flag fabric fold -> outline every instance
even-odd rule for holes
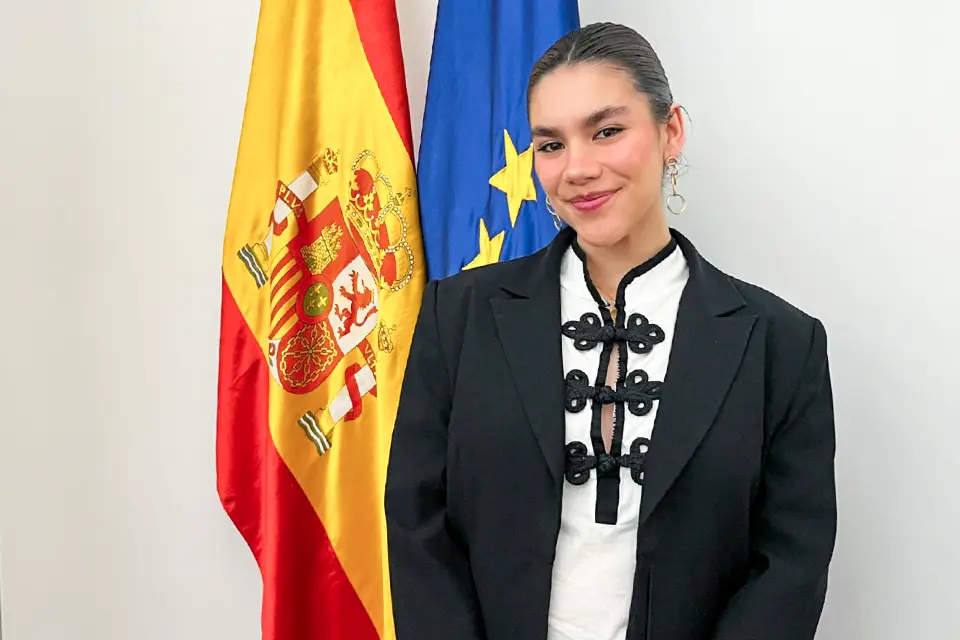
[[[577,0],[439,0],[417,172],[419,185],[421,217],[429,278],[443,277],[469,268],[527,255],[546,245],[557,232],[533,173],[533,152],[526,110],[526,91],[529,74],[536,60],[560,37],[580,25]]]
[[[223,244],[223,277],[217,423],[217,484],[223,506],[255,555],[263,578],[262,626],[264,640],[394,638],[382,504],[387,458],[400,387],[426,276],[422,246],[408,104],[394,0],[274,0],[262,4]]]

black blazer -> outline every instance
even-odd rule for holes
[[[824,601],[836,527],[834,467],[835,434],[825,332],[821,323],[768,292],[727,276],[702,258],[685,236],[672,232],[689,263],[690,277],[681,298],[671,356],[647,458],[637,548],[637,566],[628,634],[629,640],[811,640],[814,636]],[[385,500],[395,624],[398,640],[543,640],[546,636],[553,559],[559,528],[565,452],[564,381],[561,357],[560,260],[575,233],[565,228],[548,247],[534,255],[428,282],[407,366],[390,454]]]

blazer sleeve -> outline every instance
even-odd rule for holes
[[[832,394],[825,332],[821,323],[815,319],[808,355],[792,400],[768,444],[751,532],[751,569],[746,582],[727,604],[716,630],[713,640],[813,640],[825,600],[829,564],[834,550],[837,516],[834,467],[835,435]]]
[[[443,355],[437,320],[437,280],[427,284],[408,359],[392,439],[385,493],[389,569],[397,640],[484,640],[479,608],[465,546],[451,533],[447,519],[446,471],[448,424],[452,401],[451,379]]]

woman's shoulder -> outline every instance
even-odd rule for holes
[[[777,293],[751,282],[727,275],[731,282],[741,295],[746,303],[761,317],[791,325],[795,324],[808,326],[818,320],[813,314]]]
[[[735,313],[755,316],[768,330],[768,336],[792,342],[792,346],[809,345],[815,334],[824,330],[820,319],[782,295],[757,284],[727,272],[702,255],[689,239],[677,231],[673,232],[691,265],[691,275],[698,274],[700,280],[707,290],[711,290],[710,297],[724,300],[723,305],[731,309],[737,307]]]
[[[805,353],[817,342],[826,338],[824,325],[819,317],[777,293],[751,282],[727,275],[730,281],[740,294],[745,302],[745,311],[754,315],[761,321],[766,330],[768,343],[780,346],[782,350],[795,351]]]
[[[756,319],[755,331],[760,330],[759,336],[763,343],[764,372],[766,388],[766,404],[770,425],[774,428],[780,427],[802,393],[830,393],[827,332],[820,318],[776,293],[750,282],[727,276],[744,301],[744,307],[739,313],[753,315]]]

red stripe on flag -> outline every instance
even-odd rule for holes
[[[276,281],[278,275],[287,263],[293,260],[293,254],[291,251],[287,251],[281,260],[278,261],[273,270],[271,277],[271,281]],[[278,286],[274,283],[274,287]]]
[[[223,286],[217,428],[217,486],[223,506],[251,549],[260,567],[263,580],[262,624],[264,640],[378,640],[378,633],[341,566],[322,523],[292,474],[280,458],[269,431],[267,397],[269,374],[263,354],[249,330],[225,280]]]
[[[299,289],[296,287],[290,287],[280,299],[276,301],[271,312],[271,323],[273,323],[274,327],[279,328],[289,317],[291,313],[297,309],[297,305],[291,306],[284,318],[283,322],[279,323],[274,323],[277,315],[283,307],[291,298],[299,293]]]
[[[275,323],[269,337],[270,340],[275,340],[289,320],[293,317],[297,310],[296,306],[294,305],[287,311],[279,321]]]
[[[292,252],[288,251],[287,253],[287,257],[283,259],[282,263],[275,269],[271,278],[272,289],[271,294],[271,299],[273,299],[278,291],[290,280],[300,274],[300,271],[295,263],[290,263],[293,265],[282,276],[278,277],[280,271],[283,264],[287,262],[288,259],[291,259]]]
[[[413,158],[413,146],[407,90],[395,0],[350,0],[359,34],[367,59],[396,127],[411,158]]]

